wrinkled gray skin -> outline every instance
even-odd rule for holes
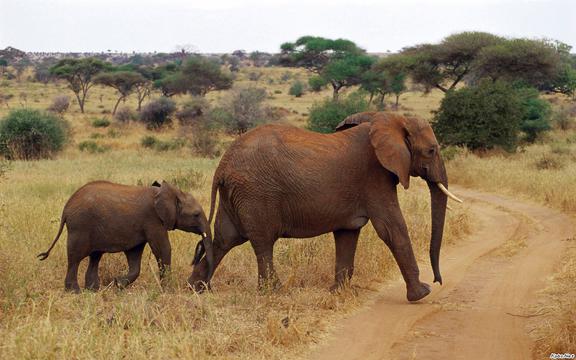
[[[441,183],[448,188],[446,172],[439,151],[439,145],[429,124],[422,120],[391,114],[370,112],[353,115],[344,120],[334,134],[320,134],[289,126],[267,125],[255,129],[238,138],[224,155],[214,175],[209,223],[213,217],[216,192],[220,192],[219,206],[216,214],[214,234],[214,270],[230,249],[249,240],[256,254],[260,284],[278,284],[273,264],[273,246],[278,238],[308,238],[330,232],[334,234],[336,249],[335,290],[352,277],[356,247],[361,228],[370,220],[378,235],[391,250],[406,283],[408,301],[417,301],[430,293],[430,287],[419,280],[419,271],[413,251],[406,224],[399,206],[396,187],[399,182],[408,189],[410,176],[419,176],[427,181],[431,193],[432,223],[430,254],[436,282],[441,283],[439,256],[444,224],[447,198],[435,184]],[[208,263],[204,258],[194,269],[188,281],[191,286],[199,290],[210,280]]]
[[[165,182],[161,184],[155,182],[151,187],[129,186],[103,181],[96,181],[87,184],[75,192],[65,205],[58,234],[47,252],[37,255],[42,260],[46,259],[60,236],[65,223],[68,231],[67,248],[68,268],[65,280],[65,289],[76,292],[80,290],[77,279],[78,266],[85,257],[90,258],[85,277],[85,288],[91,290],[99,289],[98,263],[104,253],[125,252],[129,267],[128,274],[115,279],[117,286],[124,287],[135,281],[139,275],[142,255],[144,247],[148,243],[158,263],[161,279],[165,275],[171,264],[171,248],[167,231],[177,229],[201,235],[207,234],[197,246],[196,253],[203,252],[206,246],[207,261],[211,263],[211,233],[204,211],[192,195],[185,193]]]

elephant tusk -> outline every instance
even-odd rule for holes
[[[203,239],[204,238],[208,237],[207,236],[207,235],[204,231],[202,234]]]
[[[448,190],[443,184],[439,183],[437,183],[437,185],[442,192],[447,196],[452,199],[460,203],[464,202],[450,192]]]

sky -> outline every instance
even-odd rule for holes
[[[504,36],[555,39],[576,46],[576,0],[235,0],[0,0],[0,49],[10,46],[26,51],[87,52],[113,51],[130,52],[172,52],[183,46],[204,53],[222,53],[236,50],[278,52],[280,44],[307,35],[350,39],[369,52],[397,51],[404,47],[422,43],[434,43],[451,34],[463,31],[485,31]]]

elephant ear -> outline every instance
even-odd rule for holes
[[[407,119],[401,116],[386,114],[374,118],[372,122],[369,134],[371,144],[379,161],[383,167],[393,173],[398,177],[400,182],[405,189],[409,189],[411,158],[411,154],[407,144],[407,138],[408,134],[407,125]]]
[[[362,112],[351,115],[347,117],[341,122],[336,126],[335,131],[341,131],[355,126],[365,122],[370,122],[377,113],[378,112]]]
[[[158,192],[157,193],[154,198],[154,207],[157,214],[161,220],[166,230],[172,230],[175,228],[176,224],[178,204],[177,190],[172,186],[165,181],[163,181]]]

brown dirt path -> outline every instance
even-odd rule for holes
[[[525,359],[532,358],[533,342],[529,335],[531,315],[529,308],[536,300],[538,290],[542,289],[567,245],[565,239],[574,236],[575,226],[572,218],[558,211],[512,198],[453,187],[466,201],[472,212],[475,228],[472,234],[442,254],[441,263],[444,285],[435,284],[431,295],[419,303],[411,304],[405,301],[405,284],[400,281],[391,284],[379,295],[374,303],[344,320],[334,334],[310,354],[310,359]],[[428,281],[429,269],[422,265],[423,281]]]

